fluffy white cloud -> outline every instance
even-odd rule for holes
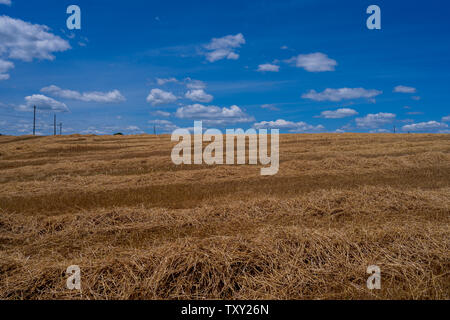
[[[177,79],[172,77],[173,78],[157,78],[157,84],[160,85],[164,85],[168,83],[178,83],[178,80]]]
[[[34,59],[41,59],[52,60],[55,58],[53,52],[61,52],[71,48],[67,41],[49,32],[49,28],[44,25],[36,25],[18,19],[14,19],[7,16],[0,16],[0,55],[6,59],[15,59],[25,61],[31,61]]]
[[[70,111],[69,110],[66,104],[63,103],[41,94],[37,94],[25,97],[25,104],[17,107],[17,110],[22,111],[29,111],[33,110],[33,106],[36,106],[38,110],[43,111],[66,112]]]
[[[177,100],[177,98],[173,93],[161,90],[162,89],[152,89],[150,93],[147,98],[147,102],[151,103],[153,106],[157,105],[173,103]]]
[[[62,89],[54,85],[50,85],[52,86],[45,87],[41,89],[41,92],[49,94],[57,97],[74,100],[82,101],[87,102],[110,103],[115,103],[122,102],[126,100],[124,96],[118,90],[114,90],[109,92],[97,92],[99,91],[81,93],[77,91],[65,89]]]
[[[374,129],[389,123],[392,123],[396,116],[395,114],[389,113],[379,113],[375,114],[369,114],[362,118],[356,118],[355,120],[358,127],[365,128],[374,128]]]
[[[302,98],[306,99],[310,99],[316,101],[330,101],[337,102],[343,100],[363,98],[367,98],[367,99],[375,97],[383,93],[380,91],[372,89],[368,90],[363,88],[346,88],[334,89],[328,88],[322,92],[316,92],[315,90],[311,90],[307,93],[302,95]]]
[[[261,64],[260,66],[259,64],[257,71],[262,72],[278,72],[280,68],[278,65],[270,64]]]
[[[175,116],[182,119],[202,120],[209,124],[243,123],[254,121],[254,118],[248,115],[238,107],[239,106],[234,105],[228,108],[224,107],[222,108],[215,106],[206,106],[199,104],[190,105],[181,107],[176,111]]]
[[[184,80],[185,82],[186,87],[189,89],[202,89],[206,88],[206,84],[202,81],[189,78],[189,77]]]
[[[209,94],[208,94],[202,89],[194,89],[196,90],[191,90],[186,93],[185,96],[188,99],[192,100],[192,101],[208,103],[212,101],[213,100],[213,96]]]
[[[448,128],[448,125],[444,123],[440,123],[436,121],[427,121],[429,122],[424,122],[407,125],[403,126],[402,129],[404,131],[430,131],[435,130]]]
[[[394,92],[403,93],[416,93],[416,88],[405,86],[399,85],[394,88]]]
[[[0,4],[11,5],[11,0],[0,0]]]
[[[444,122],[450,122],[450,115],[443,117],[442,120]]]
[[[239,48],[245,43],[245,39],[242,33],[234,35],[229,35],[224,37],[218,38],[213,38],[209,44],[205,45],[205,48],[209,51],[206,53],[206,57],[209,62],[213,62],[224,59],[228,59],[235,60],[239,58],[239,55],[235,51],[235,49]]]
[[[309,72],[319,72],[334,71],[337,65],[336,61],[330,58],[325,54],[318,52],[316,53],[306,54],[302,54],[293,57],[286,61],[290,63],[294,63],[298,68],[302,68]]]
[[[264,121],[256,123],[252,126],[256,129],[286,129],[290,132],[314,132],[323,131],[325,128],[321,125],[316,126],[308,124],[304,122],[297,122],[287,121],[283,119],[279,119],[275,121]]]
[[[0,59],[0,80],[5,80],[9,79],[10,75],[7,73],[10,69],[14,68],[14,64],[11,62]]]
[[[325,111],[321,112],[321,116],[320,117],[331,119],[335,119],[347,117],[357,115],[358,113],[356,110],[348,108],[342,108],[332,111]]]

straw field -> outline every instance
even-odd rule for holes
[[[170,158],[172,143],[169,136],[110,136],[0,137],[0,299],[450,299],[450,135],[331,134],[293,135],[280,136],[280,170],[276,176],[261,176],[259,165],[174,165]],[[81,291],[67,289],[65,271],[69,265],[79,265],[81,270]],[[378,265],[381,269],[381,290],[367,290],[368,265]]]

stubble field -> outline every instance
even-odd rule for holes
[[[260,167],[251,165],[220,166],[194,165],[174,166],[170,157],[172,146],[169,136],[114,136],[0,137],[0,299],[450,299],[450,135],[331,134],[301,135],[282,135],[280,139],[280,172],[274,176],[260,176]],[[67,290],[65,270],[69,265],[80,265],[82,291]],[[381,268],[382,290],[367,290],[368,265],[377,265]]]

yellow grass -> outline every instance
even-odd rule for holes
[[[172,144],[169,136],[134,136],[0,137],[0,299],[428,299],[450,299],[450,135],[412,135],[320,134],[315,135],[282,135],[280,143],[280,171],[276,176],[262,177],[258,166],[242,166],[173,165],[170,158]],[[82,293],[66,289],[66,267],[77,264],[81,268]],[[374,264],[381,267],[383,289],[370,291],[366,288],[367,267]]]

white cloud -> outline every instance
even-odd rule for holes
[[[170,115],[170,113],[168,112],[166,112],[158,110],[158,111],[153,112],[154,115],[165,117],[169,117]]]
[[[402,129],[404,131],[430,131],[435,130],[448,128],[448,125],[444,123],[440,123],[436,121],[427,121],[429,122],[424,122],[407,125],[403,126]]]
[[[45,93],[61,98],[82,101],[87,102],[110,103],[115,103],[122,102],[126,100],[124,96],[118,90],[114,90],[109,92],[97,92],[99,91],[81,93],[77,91],[65,89],[62,89],[54,85],[50,85],[52,86],[45,87],[41,89],[41,92]]]
[[[11,62],[0,59],[0,80],[5,80],[9,79],[10,75],[7,73],[10,69],[14,68],[14,64]]]
[[[450,115],[443,117],[442,120],[444,122],[450,122]]]
[[[130,126],[129,126],[125,129],[128,131],[134,131],[132,132],[140,131],[141,133],[141,130],[138,126],[132,125]]]
[[[278,65],[270,64],[261,64],[260,66],[259,64],[257,71],[262,72],[279,72],[280,67]]]
[[[153,106],[157,105],[173,103],[177,100],[177,98],[173,93],[161,90],[162,89],[152,89],[150,93],[147,98],[147,102],[151,103]]]
[[[281,110],[274,105],[274,104],[265,104],[261,106],[261,108],[266,109],[273,111],[277,111]]]
[[[412,115],[420,115],[424,113],[422,112],[415,111],[413,112],[408,112],[405,114]]]
[[[343,100],[365,98],[372,98],[382,94],[382,91],[372,89],[368,90],[363,88],[346,88],[334,89],[328,88],[321,93],[314,91],[316,90],[311,90],[307,93],[302,95],[302,98],[306,99],[310,99],[316,101],[330,101],[337,102]]]
[[[372,128],[374,129],[389,123],[392,123],[396,116],[395,114],[389,113],[379,113],[375,114],[369,114],[362,118],[356,118],[355,120],[358,127],[365,128]]]
[[[264,121],[256,123],[252,126],[256,129],[286,129],[290,132],[314,132],[323,131],[325,128],[321,125],[316,126],[308,124],[304,122],[294,122],[288,121],[281,119],[274,121]]]
[[[399,85],[394,88],[394,92],[401,93],[416,93],[416,88],[405,86]]]
[[[4,4],[9,6],[10,4],[11,6],[11,0],[0,0],[0,4]]]
[[[49,32],[50,29],[44,25],[36,25],[18,19],[14,19],[7,16],[0,16],[0,55],[6,59],[15,59],[25,61],[31,61],[34,59],[54,60],[53,52],[61,52],[71,48],[67,41]]]
[[[184,80],[187,88],[190,89],[202,89],[206,88],[206,84],[202,81],[189,78],[189,77]]]
[[[179,127],[170,121],[166,120],[151,120],[147,122],[153,126],[151,127],[156,127],[154,128],[158,130],[157,131],[169,132],[174,130],[178,128]]]
[[[342,108],[332,111],[322,111],[320,117],[321,117],[329,119],[335,119],[347,117],[357,115],[358,113],[356,110],[348,108]]]
[[[157,78],[157,84],[160,85],[164,85],[168,83],[178,83],[178,80],[176,78],[172,77],[173,78]]]
[[[309,72],[319,72],[334,71],[337,64],[336,60],[331,59],[325,54],[318,52],[317,53],[305,54],[301,54],[293,57],[286,62],[290,63],[294,63],[298,68],[302,68]]]
[[[205,48],[209,51],[206,53],[206,57],[209,62],[213,62],[224,59],[228,59],[235,60],[239,58],[239,55],[235,51],[235,49],[240,48],[245,42],[245,38],[241,33],[234,35],[229,35],[224,37],[218,38],[213,38],[209,44],[205,45]]]
[[[82,96],[82,101],[96,102],[103,103],[113,103],[122,102],[126,100],[124,96],[118,90],[114,90],[110,92],[91,92],[83,93]]]
[[[368,133],[390,133],[390,131],[386,129],[374,129],[376,130],[372,130]]]
[[[286,50],[288,49],[288,46],[284,45],[279,49]]]
[[[185,96],[188,99],[192,100],[192,101],[208,103],[212,101],[213,100],[213,96],[209,94],[208,94],[202,89],[194,89],[196,90],[191,90],[186,93]]]
[[[69,110],[66,104],[63,103],[41,94],[37,94],[25,97],[25,105],[19,105],[16,109],[20,111],[29,111],[33,110],[33,106],[36,106],[39,111],[45,111],[64,112],[68,112]]]
[[[206,106],[199,104],[195,104],[191,105],[185,106],[178,108],[175,114],[177,118],[186,119],[202,120],[209,124],[215,124],[238,123],[242,123],[254,121],[253,117],[248,115],[238,107],[239,106],[234,105],[228,108],[224,107],[222,108],[215,106]]]

